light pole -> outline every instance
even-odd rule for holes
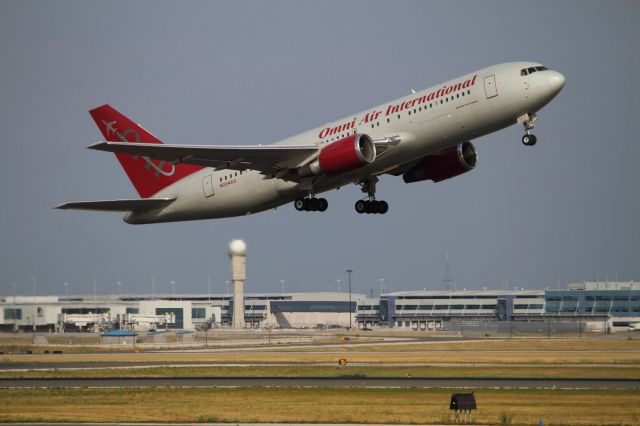
[[[172,280],[170,283],[171,283],[172,289],[172,295],[175,296],[175,283],[176,285],[175,281]]]
[[[337,281],[338,291],[338,293],[341,293],[341,279],[339,278],[335,281]]]
[[[33,305],[32,324],[32,343],[36,343],[33,340],[34,338],[35,340],[36,321],[36,289],[38,277],[34,275],[31,275],[30,279],[31,278],[33,286]]]
[[[65,294],[65,296],[68,296],[69,283],[68,282],[64,282]]]
[[[348,274],[349,295],[349,304],[348,308],[349,312],[349,329],[353,328],[352,327],[352,322],[351,305],[352,301],[351,284],[351,273],[354,271],[351,269],[347,269],[346,271]]]
[[[13,294],[13,305],[12,318],[14,321],[14,332],[17,332],[18,328],[17,317],[16,313],[17,309],[16,296],[16,283],[14,282],[10,285],[12,286]]]
[[[283,279],[280,280],[281,286],[281,291],[282,295],[284,295],[285,289],[285,280]]]
[[[121,295],[122,293],[122,281],[117,281],[118,293],[118,295]]]
[[[385,292],[385,288],[384,283],[385,285],[386,279],[384,278],[379,278],[380,286],[380,294],[383,294]]]
[[[229,294],[229,280],[227,280],[225,281],[226,287],[226,294]]]

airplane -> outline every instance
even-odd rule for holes
[[[111,152],[115,154],[141,198],[64,203],[55,208],[119,212],[125,212],[124,221],[130,225],[233,217],[262,212],[292,202],[297,211],[326,211],[328,201],[316,195],[351,184],[360,186],[364,196],[355,203],[356,213],[385,214],[390,209],[387,202],[376,198],[376,184],[382,175],[401,176],[406,183],[430,180],[437,183],[475,169],[478,155],[472,140],[516,124],[524,126],[523,145],[532,146],[538,141],[532,131],[538,119],[537,112],[553,99],[564,86],[565,77],[560,73],[535,62],[510,62],[487,67],[434,86],[348,116],[273,144],[235,145],[174,145],[166,144],[107,104],[89,111],[105,139],[88,147],[91,149]]]

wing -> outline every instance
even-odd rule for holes
[[[196,145],[179,145],[115,142],[102,141],[89,146],[90,149],[122,153],[175,163],[183,163],[223,169],[243,170],[250,169],[259,171],[268,176],[297,181],[297,175],[289,172],[315,160],[319,152],[319,147],[315,145],[256,145],[222,146]],[[400,141],[399,135],[385,138],[374,140],[377,152],[381,155],[386,153],[389,148],[397,145]]]
[[[155,199],[131,199],[109,200],[78,202],[65,203],[55,207],[57,209],[66,209],[85,210],[100,211],[123,212],[137,212],[151,210],[167,206],[176,200],[176,198],[159,198]]]

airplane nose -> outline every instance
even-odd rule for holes
[[[550,73],[548,77],[549,85],[552,90],[554,94],[558,93],[563,87],[565,83],[565,78],[561,73],[554,71],[550,71]]]

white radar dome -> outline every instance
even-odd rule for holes
[[[239,239],[238,239],[231,241],[231,242],[229,246],[229,253],[232,255],[246,255],[246,246],[245,242]]]

